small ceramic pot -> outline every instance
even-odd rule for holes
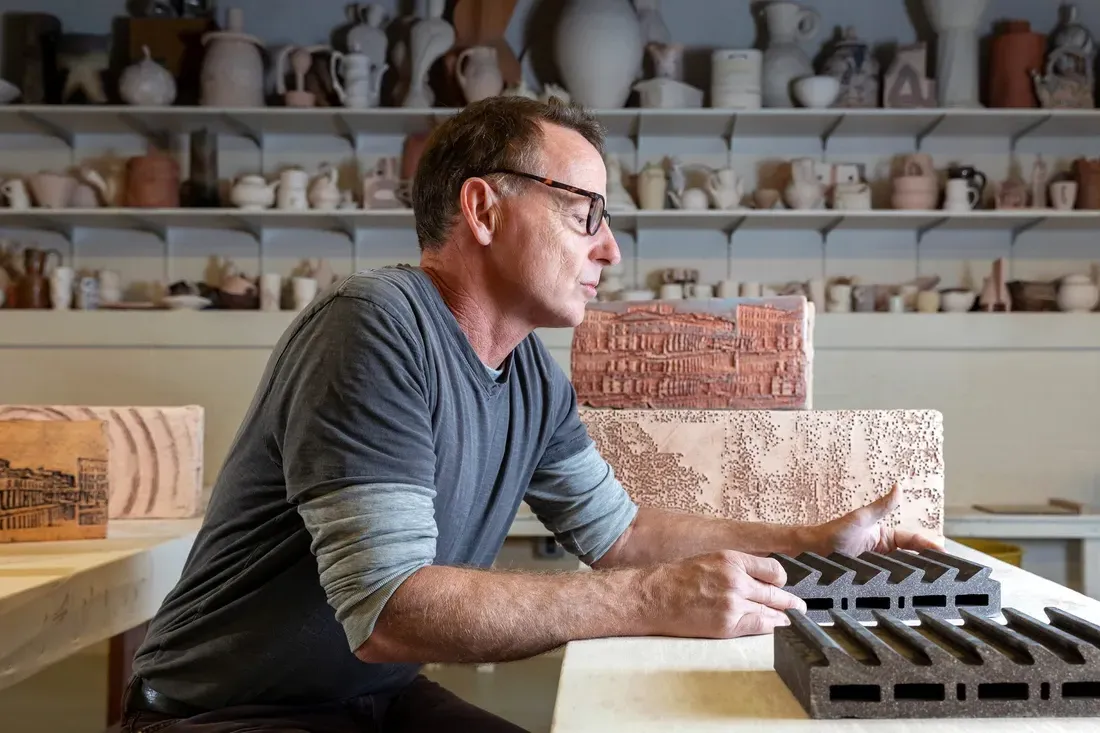
[[[1058,291],[1057,299],[1059,310],[1066,312],[1088,312],[1094,310],[1100,301],[1100,288],[1085,275],[1071,275],[1064,278]]]

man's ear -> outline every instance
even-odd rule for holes
[[[489,245],[500,226],[500,197],[485,179],[475,177],[466,180],[461,187],[459,200],[460,210],[475,239],[483,246]]]

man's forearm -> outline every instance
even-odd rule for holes
[[[578,639],[651,634],[650,615],[644,572],[637,569],[584,573],[567,572],[543,573],[500,571],[431,566],[416,571],[399,586],[381,613],[371,637],[355,652],[364,662],[445,662],[458,663],[501,662],[530,657]]]
[[[648,507],[640,507],[635,520],[623,535],[594,566],[601,569],[629,567],[670,561],[719,550],[734,550],[756,555],[766,555],[773,552],[791,553],[818,549],[816,539],[809,528],[775,524],[740,522]]]

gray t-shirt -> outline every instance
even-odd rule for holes
[[[352,653],[368,638],[388,598],[407,577],[428,564],[488,567],[499,552],[520,502],[525,500],[566,549],[590,564],[608,550],[638,511],[597,451],[577,414],[574,389],[540,340],[532,334],[512,352],[497,375],[480,361],[430,279],[417,267],[401,266],[357,273],[327,291],[298,316],[276,346],[216,482],[202,528],[179,581],[158,612],[134,661],[134,672],[168,697],[207,709],[247,703],[302,704],[328,701],[399,688],[417,675],[418,665],[363,664]]]

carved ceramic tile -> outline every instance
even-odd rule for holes
[[[641,504],[740,520],[794,524],[811,524],[828,521],[884,495],[896,480],[903,490],[904,502],[887,520],[891,526],[942,533],[944,486],[942,415],[930,410],[843,411],[611,410],[583,408],[579,412],[596,444],[632,497]]]
[[[133,406],[102,407],[50,405],[0,405],[0,420],[57,420],[62,421],[100,419],[106,422],[110,448],[109,468],[110,490],[110,518],[182,518],[201,514],[204,413],[202,406],[157,407]]]
[[[812,406],[813,308],[802,295],[771,298],[592,303],[582,324],[575,329],[571,353],[571,377],[581,405],[618,408],[711,409],[808,409]]]
[[[106,538],[108,516],[108,441],[105,422],[98,420],[83,420],[63,423],[32,420],[0,421],[0,542],[49,541]]]

